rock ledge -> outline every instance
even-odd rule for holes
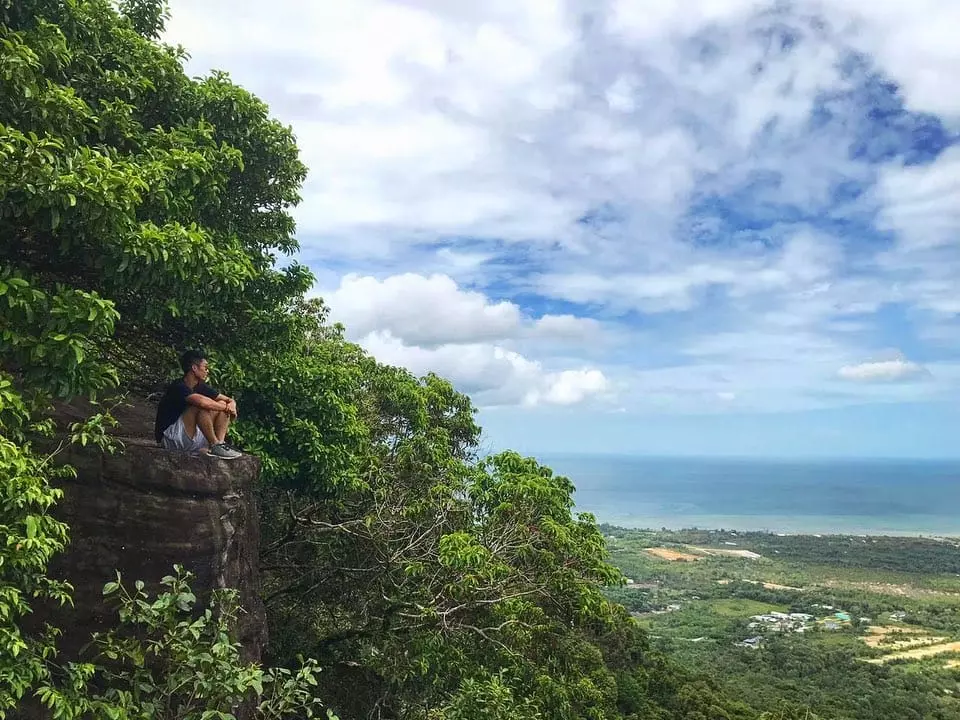
[[[39,614],[65,630],[60,646],[68,657],[74,656],[94,632],[115,624],[116,611],[103,605],[102,588],[119,570],[127,584],[141,578],[152,595],[158,589],[159,580],[179,564],[196,576],[192,587],[202,602],[211,589],[236,588],[243,608],[237,632],[247,660],[259,660],[267,638],[265,613],[260,594],[258,566],[259,540],[258,517],[254,489],[260,473],[260,461],[250,454],[231,461],[163,450],[147,439],[124,437],[124,449],[113,456],[94,450],[70,449],[57,458],[77,468],[78,478],[59,482],[65,493],[54,514],[70,526],[71,545],[51,563],[50,576],[68,580],[74,587],[74,609],[45,609]]]

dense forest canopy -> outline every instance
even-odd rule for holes
[[[49,558],[65,546],[68,529],[50,515],[59,494],[49,484],[57,470],[42,440],[56,431],[44,415],[53,400],[80,397],[137,401],[167,378],[179,351],[200,345],[210,355],[217,383],[240,401],[237,442],[263,459],[261,570],[273,641],[268,661],[293,668],[299,656],[313,657],[321,670],[315,695],[344,718],[746,718],[745,711],[706,683],[688,678],[651,648],[624,609],[606,600],[601,588],[621,582],[592,516],[574,514],[570,481],[513,452],[480,459],[472,402],[439,376],[421,377],[377,363],[328,322],[322,301],[306,298],[314,278],[297,261],[292,209],[305,175],[292,130],[271,119],[266,105],[220,73],[193,80],[183,70],[184,51],[158,42],[167,11],[160,0],[0,0],[0,528],[0,715],[35,693],[57,698],[65,717],[151,717],[154,706],[117,692],[90,704],[92,665],[74,673],[69,694],[54,660],[55,636],[26,633],[21,622],[35,602],[66,599],[70,589],[45,573]],[[108,403],[76,436],[97,438],[109,424]],[[159,601],[163,618],[174,612],[177,593]],[[239,694],[258,689],[231,676]],[[229,700],[210,697],[211,709]],[[96,677],[118,683],[114,672]]]

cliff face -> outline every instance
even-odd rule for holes
[[[49,574],[69,581],[74,587],[74,608],[44,610],[42,616],[65,630],[60,647],[71,658],[90,638],[90,634],[116,623],[116,611],[103,605],[102,587],[119,571],[127,584],[143,579],[150,594],[157,592],[159,580],[179,564],[196,575],[192,588],[202,603],[211,589],[237,588],[243,608],[237,630],[247,660],[258,660],[267,638],[265,612],[260,596],[258,568],[259,530],[254,488],[261,468],[258,458],[249,455],[230,461],[171,452],[158,448],[153,441],[125,434],[123,451],[111,456],[96,451],[74,450],[64,454],[61,459],[77,468],[78,478],[60,482],[65,495],[54,513],[69,525],[71,541],[67,551],[54,559]],[[152,414],[145,410],[143,419],[152,421]]]

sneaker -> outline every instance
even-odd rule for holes
[[[236,450],[231,448],[224,443],[219,443],[209,447],[209,454],[212,456],[220,459],[229,460],[235,459],[241,457],[242,453]]]

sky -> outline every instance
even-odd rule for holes
[[[268,103],[274,116],[293,128],[310,173],[296,214],[301,259],[317,276],[316,290],[354,339],[382,362],[446,376],[477,404],[486,449],[515,448],[523,452],[688,455],[960,457],[960,90],[953,76],[960,61],[960,4],[953,0],[849,0],[774,2],[743,0],[276,0],[173,0],[165,40],[187,48],[191,75],[221,69]]]

